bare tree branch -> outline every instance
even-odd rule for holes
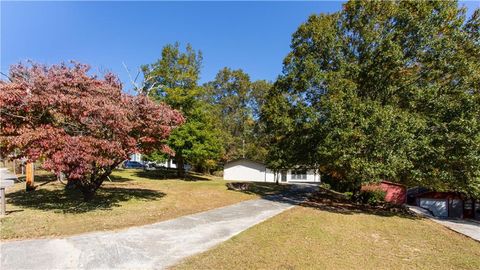
[[[0,114],[4,114],[12,117],[19,118],[25,120],[27,120],[27,117],[22,116],[9,113],[3,110],[4,111],[0,111]]]
[[[0,72],[0,74],[4,76],[11,82],[12,82],[12,80],[10,76],[2,72]]]
[[[124,62],[122,62],[123,65],[128,74],[131,83],[134,87],[135,91],[147,95],[155,88],[161,86],[158,82],[153,81],[155,82],[151,83],[147,88],[147,82],[150,82],[152,76],[148,76],[144,78],[140,86],[137,82],[137,80],[140,75],[141,71],[139,70],[134,80],[132,77],[130,72],[128,68]]]
[[[123,65],[126,71],[127,72],[131,83],[134,87],[137,92],[139,88],[137,84],[136,85],[136,80],[137,79],[133,80],[130,72],[128,68],[124,62],[122,62]],[[138,78],[138,75],[137,76]]]

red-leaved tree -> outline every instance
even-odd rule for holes
[[[117,77],[110,73],[101,78],[89,74],[89,66],[77,63],[48,66],[34,63],[13,65],[10,69],[8,81],[0,81],[0,144],[2,153],[9,153],[15,150],[19,156],[25,157],[32,161],[43,159],[45,168],[58,173],[63,172],[69,181],[75,181],[83,193],[85,200],[90,200],[112,170],[134,152],[146,153],[158,149],[168,152],[168,148],[164,143],[173,129],[184,122],[183,116],[177,111],[164,104],[156,104],[143,95],[132,96],[122,92],[122,86]]]

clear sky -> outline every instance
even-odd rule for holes
[[[122,65],[123,61],[134,75],[140,65],[154,62],[159,58],[162,47],[166,44],[178,41],[184,46],[188,41],[194,48],[202,50],[204,58],[201,82],[212,80],[221,67],[241,68],[249,74],[252,79],[261,79],[274,80],[281,72],[283,59],[289,51],[291,35],[301,23],[314,13],[331,13],[341,9],[341,2],[9,2],[1,1],[1,71],[6,72],[11,64],[30,59],[38,62],[50,64],[72,60],[90,64],[96,72],[112,71],[120,76],[125,85],[125,90],[131,88],[127,73]],[[480,1],[461,2],[468,7],[470,13],[476,7],[480,7]]]

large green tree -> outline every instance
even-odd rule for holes
[[[271,132],[268,136],[272,144],[269,163],[279,167],[299,163],[317,167],[337,180],[349,182],[357,188],[362,182],[387,179],[412,185],[421,185],[441,190],[457,190],[473,195],[480,195],[480,114],[479,89],[480,73],[479,10],[468,21],[463,10],[454,1],[351,1],[345,4],[342,11],[327,15],[313,15],[294,33],[291,46],[292,50],[284,61],[284,71],[270,91],[262,116]]]
[[[146,82],[145,88],[150,90],[148,94],[152,99],[167,103],[172,107],[181,111],[186,119],[186,123],[171,133],[167,143],[175,152],[175,158],[180,178],[184,176],[184,165],[187,161],[194,169],[202,171],[214,166],[222,152],[222,145],[220,141],[220,130],[217,125],[210,105],[203,98],[205,89],[198,85],[202,61],[201,51],[195,51],[189,44],[184,51],[180,50],[179,43],[164,46],[160,59],[156,62],[142,67]]]
[[[219,117],[223,141],[225,152],[222,159],[225,161],[241,157],[244,157],[256,160],[262,160],[265,158],[266,150],[262,134],[264,130],[262,125],[259,120],[260,111],[265,99],[265,95],[272,84],[265,81],[258,81],[252,82],[248,74],[241,70],[233,70],[229,68],[223,68],[217,74],[214,81],[205,84],[206,94],[206,101],[213,106],[216,113]]]

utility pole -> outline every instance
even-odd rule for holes
[[[246,140],[242,139],[242,157],[245,158],[245,141]]]

